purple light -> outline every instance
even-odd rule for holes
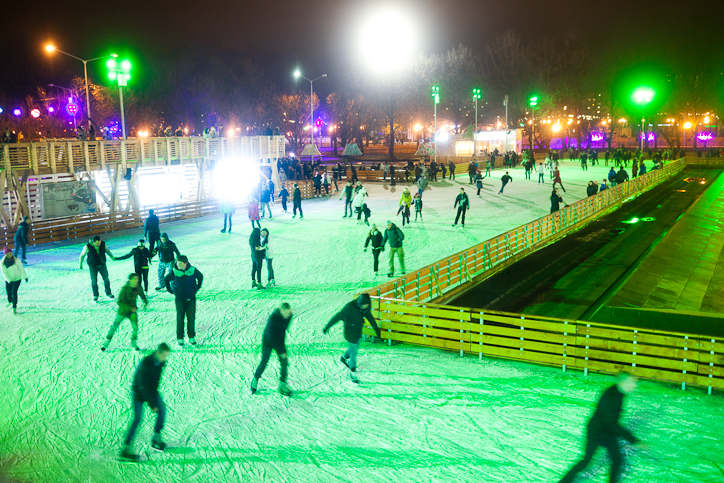
[[[19,108],[15,108],[13,111],[13,115],[17,117],[21,116],[22,114],[22,110]]]
[[[48,107],[48,111],[49,113],[53,113],[55,112],[55,108],[53,106],[49,106],[51,107]]]
[[[70,115],[75,117],[79,110],[79,105],[72,103],[70,103],[66,105],[66,112]]]
[[[648,137],[648,141],[651,142],[655,140],[655,134],[653,133],[649,133],[647,139]],[[640,139],[644,139],[644,135],[643,132],[640,136]]]
[[[697,139],[701,141],[708,141],[713,139],[714,137],[713,133],[709,132],[704,133],[704,132],[697,134]]]
[[[591,140],[595,142],[604,140],[604,135],[602,134],[595,133],[591,135]]]

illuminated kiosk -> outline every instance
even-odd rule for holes
[[[478,149],[478,155],[486,151],[491,152],[497,148],[500,153],[507,151],[512,151],[521,152],[522,148],[522,140],[523,132],[519,129],[507,131],[507,150],[505,145],[506,139],[506,130],[501,130],[481,131],[474,134]],[[437,141],[438,156],[473,156],[476,143],[464,134],[451,134],[443,132],[438,136]]]

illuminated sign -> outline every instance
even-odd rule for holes
[[[714,137],[713,133],[709,132],[702,132],[697,135],[697,139],[701,141],[709,141],[713,139]]]
[[[604,140],[604,135],[599,133],[593,133],[591,136],[591,140],[595,142]]]

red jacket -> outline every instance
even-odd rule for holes
[[[259,209],[259,203],[256,201],[254,201],[248,204],[248,211],[249,219],[253,221],[257,221],[260,220]]]

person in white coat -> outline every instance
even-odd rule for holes
[[[18,293],[19,287],[23,278],[27,282],[28,278],[20,259],[13,256],[12,251],[9,247],[5,247],[3,251],[3,257],[0,266],[4,278],[6,282],[6,290],[8,301],[6,308],[12,307],[13,314],[17,314]]]
[[[267,262],[268,286],[272,286],[276,285],[273,267],[273,262],[274,252],[272,244],[270,242],[269,233],[268,229],[264,228],[261,232],[261,245],[265,250],[265,258]]]
[[[354,198],[352,204],[357,215],[357,220],[360,224],[361,216],[363,211],[363,207],[365,203],[365,199],[368,195],[364,187],[362,187],[357,193]]]

